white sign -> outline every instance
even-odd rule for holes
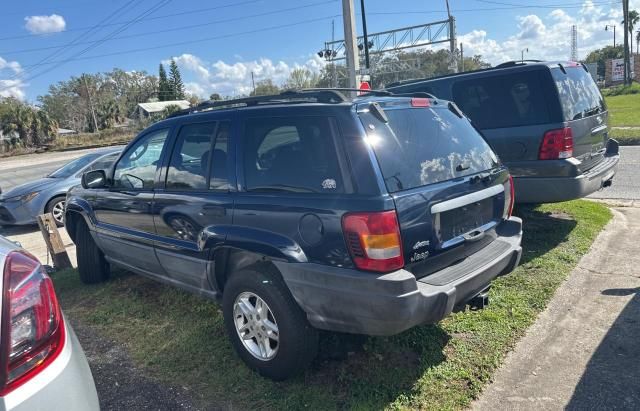
[[[620,81],[624,81],[624,59],[613,59],[611,65],[612,63],[612,74],[611,81],[613,82]]]

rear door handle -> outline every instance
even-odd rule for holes
[[[469,233],[463,235],[463,239],[464,238],[466,242],[473,242],[477,241],[481,239],[485,236],[485,231],[476,230]]]

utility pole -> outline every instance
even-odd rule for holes
[[[605,27],[605,31],[607,31],[610,29],[608,28],[613,28],[613,46],[615,49],[616,45],[616,26],[614,25],[606,25]]]
[[[454,73],[458,72],[457,60],[456,55],[456,39],[455,18],[450,14],[449,0],[445,0],[447,9],[449,24],[450,51],[451,55],[451,59],[450,68]]]
[[[464,66],[464,56],[463,43],[460,43],[460,47],[461,61],[461,72],[463,72],[465,71]]]
[[[357,79],[357,75],[359,71],[359,61],[355,28],[355,15],[354,11],[353,0],[342,0],[344,33],[349,79],[349,88],[358,88]]]
[[[370,69],[369,52],[368,37],[367,32],[366,17],[364,0],[361,0],[361,10],[363,30],[363,43],[365,55],[365,67],[368,71],[369,67]],[[365,73],[368,74],[370,73]]]
[[[88,102],[90,107],[91,112],[94,125],[94,132],[98,132],[98,126],[96,117],[92,102],[91,95],[89,91],[86,79],[86,75],[84,73],[82,76],[88,98]]]
[[[631,82],[631,71],[629,49],[629,0],[623,0],[624,31],[624,84],[628,86]]]
[[[332,86],[334,87],[338,87],[337,75],[335,62],[331,61],[332,67]],[[332,19],[332,35],[331,40],[332,38],[332,44],[335,40],[335,20]],[[332,45],[332,50],[329,52],[333,53],[333,47]]]
[[[254,76],[254,72],[252,70],[251,72],[251,77],[252,81],[253,91],[254,97],[256,94],[256,89]]]
[[[527,52],[527,53],[529,52],[528,48],[526,48],[521,50],[521,63],[524,63],[524,53]]]

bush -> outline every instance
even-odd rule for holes
[[[630,94],[640,94],[640,83],[635,82],[630,85],[626,86],[617,86],[602,90],[602,94],[605,96],[632,95]]]

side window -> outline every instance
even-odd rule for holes
[[[169,129],[164,129],[147,134],[130,147],[115,167],[114,176],[114,187],[125,189],[153,189],[155,176],[158,164],[166,138],[168,134]]]
[[[532,125],[548,123],[550,118],[548,109],[544,96],[539,71],[526,72],[506,75],[499,75],[468,80],[455,83],[453,87],[453,99],[480,129],[486,129]]]
[[[230,188],[228,178],[227,163],[229,138],[231,126],[229,122],[224,121],[219,123],[213,151],[210,158],[211,164],[211,175],[209,187],[210,189],[221,190],[227,190]]]
[[[186,125],[181,128],[170,160],[166,184],[167,189],[184,189],[203,190],[207,188],[207,184],[209,159],[212,140],[216,127],[216,122]]]
[[[106,156],[96,161],[92,164],[90,166],[86,171],[103,170],[108,170],[112,166],[114,162],[118,157],[120,153],[115,153]]]
[[[247,122],[245,140],[244,163],[246,190],[251,191],[268,191],[317,192],[334,193],[344,191],[331,127],[327,117],[293,117],[291,118],[270,118],[252,119]]]

